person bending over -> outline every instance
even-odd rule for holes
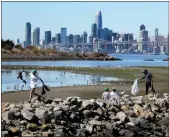
[[[150,73],[149,73],[147,69],[145,69],[142,71],[144,74],[144,76],[138,80],[146,79],[146,85],[145,83],[146,91],[146,96],[148,93],[149,88],[151,88],[151,86],[152,88],[153,93],[156,94],[154,88],[153,89],[152,85],[152,81],[154,78],[154,76]]]

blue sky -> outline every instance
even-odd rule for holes
[[[165,37],[168,33],[168,2],[2,2],[2,39],[10,39],[15,41],[18,37],[21,41],[25,41],[25,22],[31,22],[32,32],[36,27],[40,27],[41,39],[44,39],[44,35],[45,31],[50,30],[52,31],[52,36],[59,32],[61,27],[66,27],[68,30],[68,34],[72,33],[73,34],[82,34],[85,30],[89,35],[91,32],[91,24],[95,22],[95,18],[96,12],[100,10],[102,13],[103,26],[113,30],[114,32],[125,33],[133,33],[135,38],[139,36],[139,25],[144,24],[149,32],[149,35],[154,36],[154,29],[157,28],[159,29],[159,35],[164,35]]]

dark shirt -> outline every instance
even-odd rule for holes
[[[147,73],[147,75],[144,75],[142,79],[144,79],[145,77],[146,81],[147,82],[151,82],[153,77],[154,76],[150,73]]]

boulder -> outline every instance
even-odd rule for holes
[[[24,108],[21,112],[21,113],[24,119],[25,118],[26,120],[33,121],[37,121],[37,118],[35,114],[25,109]]]
[[[93,109],[93,102],[92,102],[88,100],[84,100],[82,103],[82,107],[87,110],[89,110]]]
[[[28,130],[33,131],[37,131],[38,130],[38,126],[34,123],[28,123],[26,127]]]
[[[127,116],[124,112],[120,111],[122,112],[118,112],[116,115],[116,117],[118,117],[121,121],[125,121],[127,117]]]
[[[51,122],[51,118],[49,114],[48,115],[48,111],[43,109],[37,108],[35,111],[35,115],[40,119],[42,123],[47,124],[45,123],[50,123]]]

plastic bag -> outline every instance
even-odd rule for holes
[[[131,88],[131,94],[135,95],[139,92],[138,87],[138,80],[137,78],[134,82],[134,83]]]

